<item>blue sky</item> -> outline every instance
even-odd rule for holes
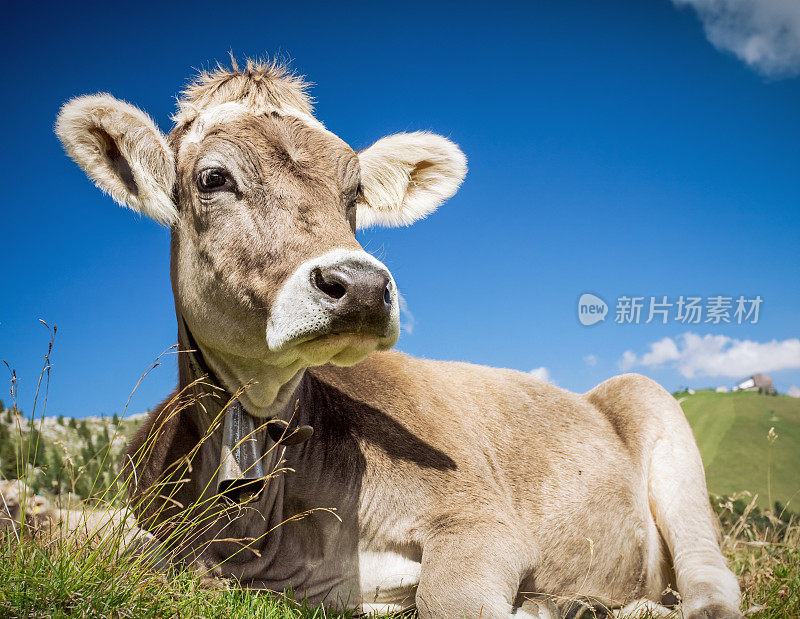
[[[741,374],[768,369],[782,392],[800,384],[800,80],[794,76],[797,49],[779,50],[786,62],[776,68],[751,55],[737,32],[715,32],[715,17],[663,0],[598,1],[473,5],[403,4],[403,8],[337,4],[198,3],[137,3],[125,16],[113,5],[88,8],[66,3],[8,9],[0,44],[4,60],[2,179],[3,300],[0,304],[0,356],[18,371],[21,408],[29,413],[49,335],[38,319],[58,325],[47,414],[83,415],[120,412],[142,371],[177,338],[168,268],[168,231],[103,197],[63,153],[51,129],[60,104],[75,95],[105,91],[142,107],[167,131],[176,93],[198,67],[235,55],[281,54],[315,84],[317,116],[357,150],[390,133],[423,129],[442,133],[457,142],[468,156],[471,169],[460,192],[434,215],[410,228],[366,231],[362,243],[390,267],[413,315],[413,330],[402,334],[398,348],[415,355],[532,370],[543,367],[557,384],[580,392],[628,367],[652,376],[668,387],[731,384]],[[758,324],[614,324],[616,299],[621,296],[762,296]],[[140,412],[159,403],[177,378],[174,359],[168,357],[136,391],[129,412]],[[577,320],[577,299],[588,291],[610,303],[607,320],[587,328]]]

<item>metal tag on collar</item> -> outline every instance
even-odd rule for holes
[[[302,425],[291,427],[289,423],[283,420],[277,419],[271,419],[267,424],[267,431],[270,437],[275,443],[286,446],[292,446],[300,444],[310,439],[313,434],[313,428],[309,425]]]

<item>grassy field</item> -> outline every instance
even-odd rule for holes
[[[800,501],[800,399],[784,395],[770,396],[749,392],[716,393],[709,390],[699,390],[693,396],[683,392],[677,395],[694,432],[703,460],[710,492],[729,495],[745,491],[758,494],[757,504],[762,508],[771,507],[776,500],[797,512]],[[774,439],[768,438],[770,428],[774,428]]]
[[[254,595],[232,585],[221,586],[195,573],[184,571],[162,574],[155,573],[136,561],[120,558],[114,550],[115,542],[110,540],[96,544],[86,543],[85,539],[52,539],[42,534],[18,544],[14,535],[5,534],[0,542],[3,559],[0,569],[0,617],[106,617],[135,619],[154,617],[207,617],[211,618],[260,617],[273,619],[306,618],[322,619],[327,616],[323,610],[296,603],[289,597],[285,599],[264,595]]]

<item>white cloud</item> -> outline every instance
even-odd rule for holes
[[[556,384],[550,375],[549,371],[546,367],[542,366],[537,368],[530,370],[529,374],[544,381],[552,384]]]
[[[583,359],[588,366],[592,367],[596,366],[599,360],[597,356],[598,355],[590,354],[585,356],[584,355]]]
[[[757,342],[749,340],[740,340],[721,335],[709,335],[702,336],[692,333],[686,333],[675,339],[665,338],[651,344],[648,351],[640,356],[629,350],[625,351],[619,362],[619,367],[624,371],[637,367],[674,367],[686,378],[701,376],[743,377],[758,372],[767,372],[791,369],[800,369],[800,339],[773,340],[768,342]]]
[[[672,0],[676,7],[692,6],[703,25],[707,39],[719,50],[733,53],[753,69],[770,78],[792,77],[800,74],[800,2],[796,0]]]
[[[643,355],[639,363],[646,366],[658,366],[670,361],[674,361],[680,359],[680,353],[676,344],[671,338],[666,337],[650,345],[650,351]]]
[[[787,394],[792,397],[799,398],[800,398],[800,387],[796,386],[793,386],[788,389]]]
[[[637,356],[630,350],[626,350],[623,355],[618,364],[621,370],[625,371],[629,371],[637,365]]]
[[[398,292],[398,296],[400,313],[400,326],[401,330],[408,334],[412,334],[416,323],[415,317],[414,316],[409,309],[408,304],[404,296]]]

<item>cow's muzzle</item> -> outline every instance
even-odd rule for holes
[[[393,283],[387,269],[367,261],[350,259],[322,267],[316,267],[311,270],[310,280],[314,293],[318,295],[319,303],[330,311],[330,322],[327,328],[333,332],[349,332],[380,337],[384,336],[388,330],[392,314],[392,305],[396,300],[393,294]]]
[[[386,350],[396,343],[399,333],[399,297],[394,280],[385,265],[362,250],[335,249],[301,264],[282,286],[272,308],[266,331],[267,346],[272,352],[280,352],[292,346],[307,344],[301,353],[312,360],[312,366],[337,361],[337,355],[347,347],[354,347],[354,354],[345,354],[344,366],[355,363],[377,348]]]

